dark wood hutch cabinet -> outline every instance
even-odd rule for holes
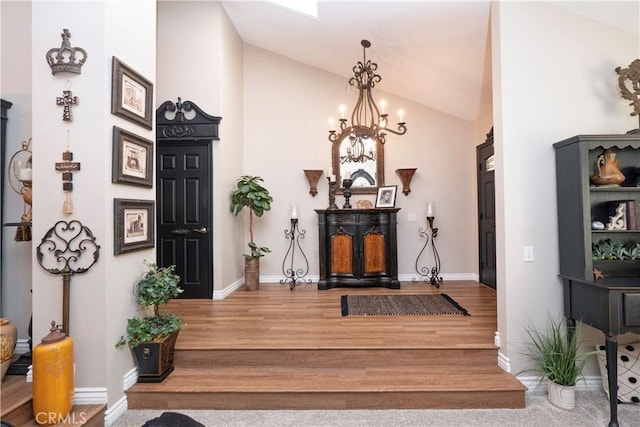
[[[640,333],[640,259],[621,261],[605,261],[608,265],[592,258],[592,244],[607,239],[619,244],[640,242],[640,229],[616,230],[593,230],[592,221],[608,222],[610,202],[631,201],[640,209],[640,187],[637,182],[640,165],[640,134],[625,134],[620,135],[579,135],[554,144],[556,159],[560,277],[563,283],[564,299],[564,311],[571,328],[577,320],[601,330],[605,334],[608,382],[609,390],[617,390],[617,335],[629,332]],[[626,178],[620,186],[592,186],[589,177],[594,174],[598,157],[607,148],[616,154],[618,168]],[[617,426],[617,393],[610,393],[611,427]],[[604,277],[595,277],[594,267],[603,272]]]
[[[320,276],[317,289],[323,290],[340,286],[354,287],[381,286],[394,289],[400,289],[397,268],[397,213],[401,208],[378,208],[374,209],[323,209],[317,210],[319,225],[319,246]]]

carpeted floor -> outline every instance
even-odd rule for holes
[[[280,411],[268,410],[233,411],[221,410],[172,410],[186,415],[208,427],[299,427],[330,427],[334,426],[357,427],[423,427],[606,427],[609,421],[609,412],[608,401],[604,392],[593,392],[579,391],[575,411],[565,411],[551,406],[544,392],[526,393],[526,409],[441,410],[284,410]],[[165,410],[129,410],[111,426],[120,427],[140,427],[148,420],[160,416]],[[640,404],[619,404],[618,409],[618,419],[620,427],[640,427]]]

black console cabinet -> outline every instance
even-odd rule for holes
[[[339,286],[352,286],[356,287],[379,286],[396,289],[400,288],[397,270],[397,213],[400,208],[379,208],[375,209],[334,209],[316,210],[319,222],[319,243],[320,277],[317,288],[323,290]]]

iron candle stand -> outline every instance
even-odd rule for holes
[[[329,205],[328,209],[339,209],[335,202],[335,195],[337,182],[332,180],[331,176],[327,177],[327,178],[329,185]]]
[[[352,207],[349,201],[352,193],[350,189],[352,185],[353,181],[351,178],[345,178],[343,181],[343,188],[344,186],[343,194],[345,199],[345,203],[342,208],[348,209],[352,208]]]
[[[435,242],[438,232],[438,228],[433,226],[435,217],[429,215],[427,218],[428,225],[428,229],[419,229],[419,236],[426,239],[425,243],[418,256],[416,259],[415,266],[416,271],[420,277],[419,279],[414,279],[414,281],[423,279],[426,284],[427,281],[437,288],[439,288],[443,279],[440,275],[440,270],[441,266],[439,254],[436,247]],[[431,268],[425,266],[419,267],[419,261],[429,242],[430,240],[434,258],[435,266]]]
[[[282,272],[286,277],[280,280],[281,284],[289,284],[291,291],[298,285],[303,283],[310,284],[312,279],[305,279],[306,276],[309,270],[309,265],[308,260],[300,244],[300,239],[304,239],[306,234],[306,230],[298,228],[298,218],[291,218],[291,226],[289,230],[284,230],[285,237],[291,240],[289,246],[282,263]],[[298,268],[294,267],[296,247],[297,247],[304,261],[304,265]]]

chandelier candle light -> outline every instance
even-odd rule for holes
[[[349,85],[358,87],[358,98],[351,116],[350,125],[345,115],[346,109],[345,105],[340,106],[339,130],[334,129],[334,120],[330,118],[329,142],[341,141],[348,137],[349,144],[346,148],[346,154],[340,157],[340,163],[363,163],[369,160],[375,160],[375,153],[373,148],[378,140],[383,145],[386,140],[386,133],[390,132],[397,135],[404,135],[407,131],[403,110],[398,110],[399,120],[396,130],[387,127],[388,123],[388,115],[385,110],[386,106],[386,101],[380,101],[380,109],[373,100],[372,89],[383,79],[376,72],[378,65],[366,59],[366,49],[372,45],[368,40],[362,40],[361,44],[363,48],[363,60],[358,62],[353,68],[354,75],[349,80]]]

